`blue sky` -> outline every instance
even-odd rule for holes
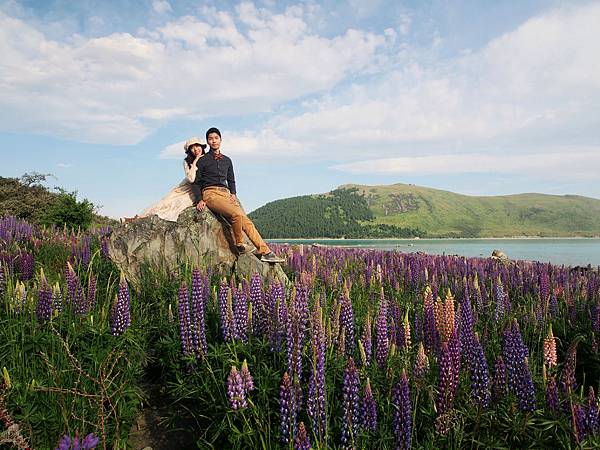
[[[73,1],[0,1],[0,175],[14,177],[33,171],[55,175],[47,184],[73,190],[102,207],[100,213],[116,217],[133,215],[159,198],[182,179],[183,141],[216,125],[223,132],[223,151],[234,159],[239,196],[248,212],[277,198],[324,192],[346,183],[374,184],[411,183],[475,195],[538,192],[600,196],[600,1],[449,1],[268,1],[240,2],[171,0]]]

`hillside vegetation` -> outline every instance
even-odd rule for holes
[[[264,237],[271,238],[281,237],[292,238],[316,237],[339,238],[382,238],[387,237],[402,238],[418,236],[424,234],[415,227],[404,227],[394,224],[377,223],[374,215],[363,196],[358,194],[358,189],[338,189],[324,195],[311,195],[296,197],[276,201],[266,204],[249,215]]]
[[[40,225],[53,225],[87,229],[90,226],[101,226],[110,225],[116,222],[112,219],[96,214],[97,206],[86,199],[77,200],[77,192],[69,192],[59,187],[55,188],[56,192],[52,192],[42,184],[50,175],[34,173],[26,174],[19,178],[10,178],[0,177],[0,216],[13,216]]]
[[[500,196],[468,196],[440,190],[405,184],[383,186],[344,185],[330,193],[284,199],[269,203],[253,212],[251,217],[268,238],[319,237],[361,237],[368,238],[418,236],[437,237],[495,237],[540,236],[552,237],[569,236],[600,236],[600,200],[581,196],[568,195],[524,194]],[[400,236],[397,230],[403,230],[406,236]]]

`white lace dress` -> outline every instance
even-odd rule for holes
[[[197,160],[192,163],[190,168],[185,160],[183,163],[186,178],[156,203],[145,209],[138,217],[146,217],[154,214],[165,220],[176,222],[180,213],[185,209],[193,205],[197,195],[199,198],[199,188],[193,184],[196,177],[197,166],[196,165]]]

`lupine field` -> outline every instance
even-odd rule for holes
[[[76,449],[128,448],[128,436],[137,415],[158,390],[169,410],[163,425],[189,435],[198,448],[280,449],[537,448],[596,448],[600,447],[597,391],[599,387],[600,274],[596,271],[525,262],[504,263],[494,260],[342,248],[275,246],[276,253],[285,256],[290,285],[267,283],[255,275],[250,280],[229,278],[206,267],[182,266],[166,276],[148,267],[139,286],[130,285],[107,254],[108,228],[85,232],[40,228],[8,216],[0,221],[0,448]]]

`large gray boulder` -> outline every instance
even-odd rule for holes
[[[113,229],[109,243],[109,254],[112,259],[134,285],[139,285],[142,266],[147,263],[155,270],[168,274],[177,270],[179,266],[186,263],[194,267],[210,268],[224,275],[235,275],[248,278],[257,271],[265,281],[276,280],[288,284],[289,280],[279,264],[262,263],[252,252],[241,255],[237,254],[229,225],[223,218],[215,216],[208,208],[198,213],[193,206],[183,211],[179,216],[177,222],[166,221],[154,215],[118,225]]]

